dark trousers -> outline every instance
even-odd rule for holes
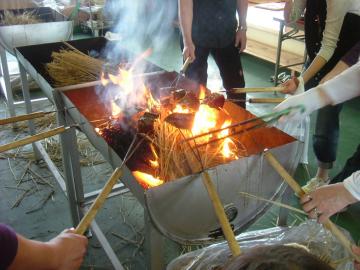
[[[330,182],[331,184],[341,182],[351,175],[354,172],[360,170],[360,146],[359,144],[355,152],[352,156],[352,157],[347,160],[345,165],[341,172],[336,175]]]
[[[243,71],[240,58],[240,53],[238,49],[234,45],[232,42],[229,46],[222,48],[208,48],[196,46],[195,50],[195,54],[196,58],[193,63],[190,64],[188,68],[185,75],[190,79],[195,81],[205,86],[206,86],[208,77],[207,72],[208,65],[207,61],[210,54],[211,54],[215,61],[219,69],[221,77],[223,82],[223,86],[227,91],[233,88],[241,88],[245,86]],[[234,94],[227,92],[228,99],[233,99],[238,100],[238,102],[234,102],[245,109],[245,102],[246,94]],[[183,45],[181,41],[181,47],[183,50]]]
[[[328,106],[318,110],[316,122],[315,132],[313,136],[313,147],[315,155],[321,168],[329,169],[333,167],[333,163],[336,159],[336,156],[339,133],[339,116],[342,106],[341,104],[336,106]],[[332,57],[326,64],[305,86],[306,90],[318,85],[320,81],[338,62],[360,39],[360,31],[356,31],[352,30],[360,28],[360,16],[354,14],[348,13],[345,17],[339,37],[339,41]],[[308,40],[307,42],[312,42]]]

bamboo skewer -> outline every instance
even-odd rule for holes
[[[22,121],[29,120],[37,118],[43,117],[48,114],[52,113],[54,112],[35,112],[33,113],[25,114],[3,119],[0,119],[0,125],[4,125],[12,123],[14,123]]]
[[[111,193],[112,189],[122,175],[123,171],[122,167],[134,153],[144,139],[141,139],[138,144],[134,147],[135,142],[138,136],[135,136],[132,141],[124,158],[121,165],[115,169],[109,179],[104,186],[101,192],[100,192],[88,211],[77,226],[75,230],[75,233],[80,235],[84,234],[105,202],[109,194]]]
[[[65,131],[71,127],[66,127],[62,126],[35,135],[31,136],[3,145],[0,146],[0,153],[22,146],[41,140],[50,137],[61,133]]]
[[[286,99],[284,98],[251,98],[247,101],[250,103],[280,103]]]
[[[250,93],[267,92],[280,92],[285,90],[287,88],[280,86],[276,87],[269,87],[251,88],[233,88],[231,89],[231,93]]]
[[[264,154],[265,157],[270,164],[287,183],[299,197],[300,197],[306,194],[301,187],[295,180],[284,168],[279,162],[273,154],[268,151],[267,150]],[[353,245],[350,241],[336,225],[328,218],[327,221],[323,224],[325,228],[329,230],[339,241],[343,246],[353,257],[355,260],[360,262],[360,256],[354,254],[351,247]]]
[[[181,69],[180,70],[180,74],[185,74],[186,71],[188,67],[191,63],[191,59],[189,56],[185,61]]]
[[[228,243],[230,249],[232,253],[233,257],[240,255],[241,253],[240,247],[237,241],[236,241],[234,233],[231,227],[229,222],[218,194],[214,185],[208,172],[204,171],[202,174],[202,179],[204,184],[206,188],[212,203],[217,217],[218,218],[224,235]]]
[[[95,217],[99,210],[102,206],[115,185],[120,177],[122,176],[123,172],[122,168],[117,167],[114,171],[109,179],[106,183],[104,187],[91,206],[89,210],[79,223],[75,230],[75,233],[80,235],[84,234]]]
[[[257,103],[280,103],[286,99],[284,98],[250,98],[248,99],[227,99],[228,101],[235,102],[240,102]]]

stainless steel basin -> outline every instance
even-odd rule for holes
[[[33,8],[17,10],[9,10],[16,14],[20,14],[24,12],[33,12],[42,22],[34,24],[14,25],[1,25],[0,21],[0,43],[6,50],[12,54],[15,54],[14,48],[24,46],[46,43],[57,42],[68,40],[72,36],[73,25],[73,21],[67,21],[66,17],[54,10],[48,7],[42,7],[38,8]],[[0,15],[4,13],[4,10],[0,11]]]

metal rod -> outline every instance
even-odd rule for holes
[[[225,212],[219,196],[208,172],[204,171],[202,174],[202,179],[208,193],[213,206],[214,210],[219,221],[224,235],[226,239],[232,254],[234,258],[235,257],[241,254],[240,246],[236,240],[235,236]]]
[[[229,91],[232,93],[250,93],[267,92],[280,92],[285,90],[285,87],[260,87],[258,88],[233,88]]]
[[[0,125],[4,125],[12,123],[14,123],[27,120],[38,118],[42,117],[50,113],[54,113],[52,112],[43,112],[39,111],[41,112],[37,112],[21,115],[20,115],[8,118],[2,119],[0,119]]]
[[[181,142],[189,141],[205,136],[220,132],[224,130],[229,129],[236,127],[237,127],[250,123],[258,121],[261,121],[261,124],[267,124],[279,119],[281,116],[286,115],[288,114],[294,110],[298,110],[303,111],[305,110],[303,105],[299,105],[291,107],[290,107],[281,111],[271,113],[263,115],[259,117],[255,117],[239,122],[233,124],[226,127],[214,130],[207,132],[191,137],[187,138]],[[235,133],[231,134],[235,136]]]
[[[299,197],[300,197],[306,194],[299,184],[297,182],[285,169],[271,152],[265,151],[264,155],[267,160],[270,164],[285,181],[294,191]],[[360,256],[353,253],[352,248],[352,244],[349,240],[337,226],[328,218],[323,225],[327,229],[336,237],[343,246],[353,257],[356,261],[360,261]]]
[[[59,134],[70,128],[68,127],[61,126],[45,132],[40,133],[36,135],[30,136],[26,138],[10,143],[0,146],[0,153],[6,151],[28,144],[33,143],[40,140]]]

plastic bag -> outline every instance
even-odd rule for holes
[[[339,270],[351,270],[355,268],[349,254],[332,234],[314,220],[309,220],[295,227],[276,227],[268,229],[246,232],[236,237],[242,252],[245,252],[253,247],[261,245],[263,246],[270,245],[292,243],[297,243],[305,246],[309,249],[311,253],[320,257],[325,257],[333,261],[337,261],[341,262],[336,269]],[[191,252],[183,255],[175,259],[168,265],[167,270],[202,270],[221,269],[227,262],[231,255],[231,253],[226,242],[212,245],[206,248]]]

